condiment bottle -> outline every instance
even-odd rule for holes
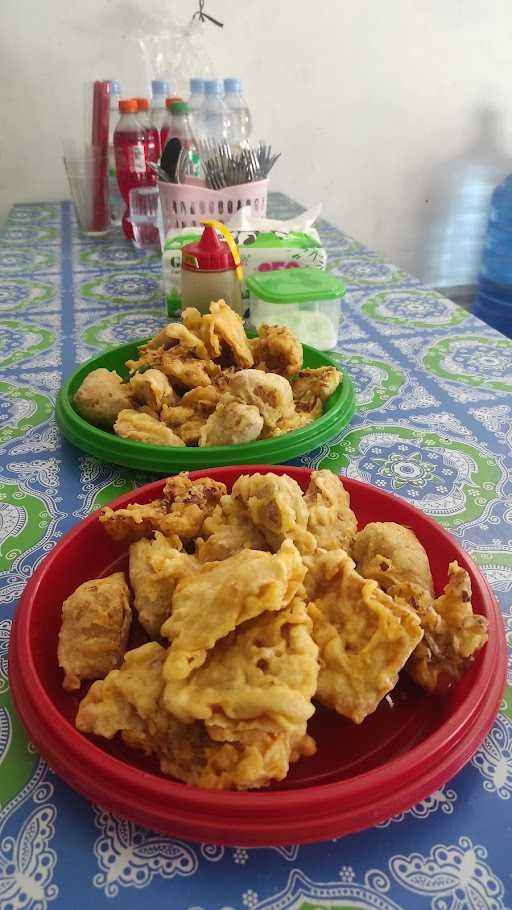
[[[235,259],[227,243],[219,238],[211,225],[206,225],[199,241],[185,245],[182,249],[182,307],[196,307],[202,314],[208,313],[210,303],[221,299],[241,316],[242,314],[241,284],[239,277],[239,264]]]

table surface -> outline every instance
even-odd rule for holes
[[[58,780],[30,746],[11,707],[7,678],[7,649],[12,615],[27,578],[60,536],[91,510],[149,479],[146,475],[98,462],[64,443],[55,426],[52,407],[63,376],[96,352],[157,330],[164,318],[158,257],[143,258],[117,235],[99,243],[79,238],[69,203],[15,206],[0,240],[0,346],[2,365],[0,388],[0,447],[2,462],[0,493],[0,707],[0,910],[135,908],[148,898],[152,908],[171,910],[313,910],[320,907],[390,910],[498,910],[512,905],[512,688],[489,736],[473,760],[450,783],[404,813],[371,830],[345,838],[302,847],[235,849],[191,844],[150,833],[91,805]],[[512,343],[351,238],[322,221],[320,230],[331,266],[348,285],[337,357],[356,383],[359,413],[334,441],[294,462],[312,467],[322,464],[349,476],[368,480],[415,503],[449,529],[482,567],[501,602],[508,636],[512,642],[512,485],[506,471],[512,443]],[[275,193],[271,203],[273,217],[290,217],[300,209],[286,197]]]

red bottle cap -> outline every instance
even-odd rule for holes
[[[149,111],[149,103],[148,99],[144,98],[138,98],[134,99],[137,103],[138,111]]]
[[[126,99],[128,100],[123,100],[119,102],[119,111],[122,113],[136,113],[138,109],[138,103],[136,99]]]
[[[182,268],[191,271],[222,271],[236,268],[233,256],[226,242],[219,239],[214,229],[209,225],[204,228],[203,233],[199,241],[185,245],[182,249]]]

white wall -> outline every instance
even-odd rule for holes
[[[512,147],[512,115],[510,111],[512,4],[506,0],[284,0],[207,0],[206,9],[226,22],[223,31],[211,25],[205,29],[210,57],[218,75],[240,74],[255,117],[256,133],[284,152],[272,182],[307,205],[322,200],[326,216],[397,263],[432,282],[461,283],[473,277],[476,245],[490,185],[509,168],[506,154]],[[0,72],[2,123],[0,129],[0,221],[14,202],[57,199],[68,195],[61,160],[61,140],[82,129],[83,83],[94,78],[119,77],[127,96],[145,91],[145,71],[140,51],[132,37],[144,17],[159,12],[184,22],[197,5],[191,0],[87,0],[0,0]]]

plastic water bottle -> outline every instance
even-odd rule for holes
[[[483,250],[478,283],[478,290],[473,311],[475,315],[507,336],[512,338],[512,175],[509,175],[497,186],[493,193],[485,243]]]
[[[145,130],[137,118],[138,102],[134,99],[119,101],[119,109],[121,116],[115,129],[113,138],[118,186],[126,207],[122,219],[122,225],[124,234],[127,239],[133,240],[133,231],[129,216],[129,193],[131,189],[148,185],[149,181],[146,170]]]
[[[202,137],[208,139],[213,139],[217,141],[231,141],[231,124],[230,113],[223,100],[223,83],[219,80],[207,80],[205,83],[205,97],[199,115],[199,130]]]
[[[241,93],[241,80],[227,77],[224,81],[224,102],[231,114],[231,120],[232,142],[242,145],[246,143],[252,131],[252,120],[249,108]]]
[[[166,103],[166,97],[170,94],[169,87],[169,82],[165,80],[152,80],[151,85],[152,96],[151,101],[150,117],[151,123],[159,132],[164,124],[167,116]]]
[[[108,154],[108,181],[110,214],[112,224],[120,225],[125,206],[119,190],[116,173],[115,157],[113,143],[114,130],[118,119],[119,103],[121,99],[121,88],[120,83],[116,80],[111,80],[110,99],[109,131]]]
[[[186,102],[181,101],[172,103],[171,110],[171,123],[167,143],[174,143],[176,155],[176,168],[174,174],[170,175],[176,182],[188,182],[189,178],[200,178],[200,159],[188,117],[188,106]]]
[[[166,98],[166,117],[160,131],[160,137],[161,151],[163,152],[167,143],[172,123],[172,115],[171,108],[174,103],[182,100],[181,96],[171,96]]]
[[[145,139],[146,172],[149,184],[156,184],[156,176],[148,162],[153,162],[158,163],[160,156],[160,134],[158,129],[151,122],[149,112],[149,103],[147,99],[143,98],[136,98],[138,107],[137,112],[137,119],[144,129]]]
[[[188,101],[189,113],[189,118],[192,129],[196,135],[200,132],[200,125],[198,116],[204,101],[204,80],[197,78],[192,78],[190,81],[190,96]]]

